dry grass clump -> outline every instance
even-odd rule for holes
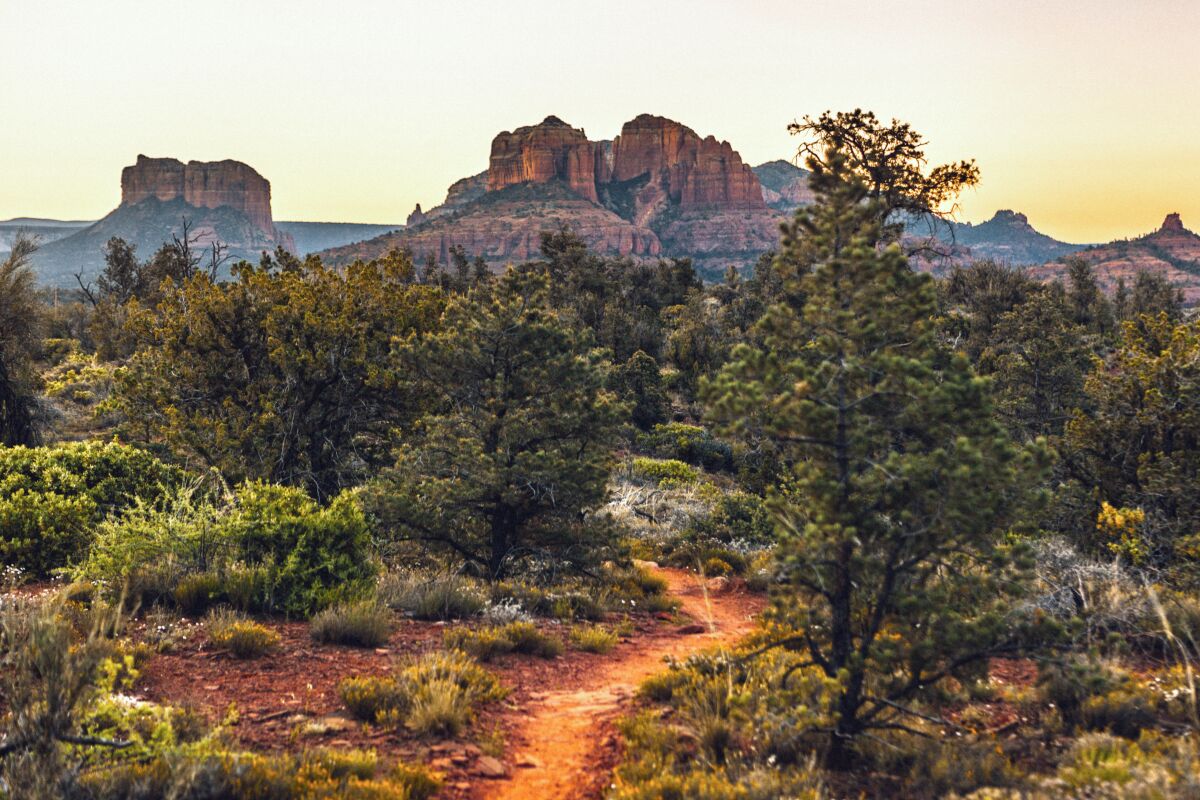
[[[259,657],[273,650],[280,643],[280,636],[268,627],[248,619],[238,613],[228,609],[221,609],[210,613],[206,621],[206,626],[209,638],[213,645],[222,649],[226,649],[237,658],[244,659]]]
[[[334,605],[314,616],[310,624],[310,634],[316,642],[348,645],[360,647],[377,647],[387,642],[392,629],[391,610],[372,600]]]

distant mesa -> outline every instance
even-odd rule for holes
[[[181,236],[183,221],[187,220],[197,248],[206,248],[219,241],[232,259],[257,260],[262,253],[281,247],[295,251],[293,238],[273,224],[270,183],[249,165],[234,160],[184,163],[174,158],[150,158],[139,154],[136,163],[121,170],[121,205],[98,221],[63,238],[46,243],[32,258],[41,282],[49,285],[72,286],[76,272],[91,278],[103,268],[103,247],[111,237],[120,237],[136,246],[140,258],[147,258],[173,236]]]
[[[166,202],[181,198],[186,205],[199,209],[231,208],[244,214],[252,225],[268,237],[281,238],[274,226],[271,211],[271,192],[269,182],[247,164],[231,160],[208,162],[191,161],[186,164],[174,158],[151,158],[139,154],[134,165],[123,168],[121,177],[122,206],[134,205],[151,198]]]
[[[442,205],[426,210],[417,205],[404,230],[321,254],[335,263],[380,255],[392,248],[407,248],[418,261],[432,257],[445,264],[451,250],[460,246],[471,257],[481,256],[493,265],[538,257],[541,232],[569,226],[601,254],[633,257],[686,256],[720,271],[728,264],[746,265],[776,244],[782,211],[768,206],[758,177],[728,142],[698,135],[691,128],[662,117],[644,114],[624,124],[613,141],[592,141],[584,132],[553,115],[536,124],[498,133],[492,141],[487,172],[454,183]]]
[[[1135,239],[1118,241],[1081,250],[1076,255],[1092,265],[1099,283],[1104,290],[1113,293],[1122,279],[1131,288],[1138,272],[1151,271],[1158,273],[1183,290],[1186,304],[1193,305],[1200,303],[1200,236],[1186,228],[1179,213],[1169,213],[1156,231]],[[1035,267],[1030,273],[1042,279],[1066,278],[1067,265],[1060,260]]]
[[[121,205],[96,223],[68,223],[45,220],[17,220],[0,224],[0,252],[8,247],[19,229],[38,237],[43,244],[32,260],[41,284],[73,288],[77,272],[87,281],[103,270],[103,248],[111,237],[120,237],[136,246],[139,258],[147,259],[164,243],[182,234],[183,220],[187,219],[198,248],[205,249],[217,241],[225,246],[231,262],[243,259],[257,262],[263,252],[273,252],[278,246],[301,255],[398,230],[402,226],[327,222],[274,222],[269,181],[247,164],[233,160],[205,162],[138,156],[135,163],[121,170]]]
[[[991,219],[979,224],[950,222],[937,231],[939,238],[968,249],[972,259],[989,259],[1015,266],[1025,266],[1034,265],[1061,258],[1084,249],[1085,245],[1072,244],[1060,241],[1038,231],[1030,224],[1026,214],[1005,209],[997,211]]]

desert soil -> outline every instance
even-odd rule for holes
[[[666,658],[682,659],[703,650],[732,643],[752,630],[766,598],[746,592],[737,582],[708,581],[684,570],[652,568],[669,582],[669,592],[681,602],[680,614],[666,619],[637,614],[634,634],[603,656],[570,650],[560,658],[548,660],[510,655],[488,665],[512,691],[505,702],[486,709],[461,738],[438,742],[422,741],[404,732],[364,725],[348,718],[337,695],[337,682],[349,675],[388,675],[398,661],[440,647],[443,624],[401,620],[386,646],[375,650],[315,644],[303,622],[269,622],[283,639],[276,653],[243,662],[211,647],[200,625],[170,652],[154,656],[145,666],[134,692],[145,699],[189,706],[215,720],[225,717],[231,707],[238,711],[230,733],[240,745],[262,751],[288,751],[314,747],[375,749],[383,759],[429,764],[446,776],[442,800],[534,800],[599,798],[609,783],[621,749],[615,721],[632,707],[637,686],[647,677],[666,668]],[[500,760],[483,755],[504,748]]]

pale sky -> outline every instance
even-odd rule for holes
[[[202,0],[0,0],[0,217],[100,218],[119,202],[119,171],[139,154],[205,160],[232,158],[248,162],[271,181],[275,219],[401,223],[417,201],[427,208],[441,201],[450,182],[485,169],[493,135],[555,114],[597,139],[615,136],[623,122],[643,112],[661,114],[728,141],[752,164],[795,154],[786,123],[805,114],[861,107],[909,121],[930,140],[933,159],[976,158],[982,170],[982,185],[962,198],[960,220],[983,221],[1000,207],[1025,211],[1036,228],[1067,241],[1100,241],[1152,231],[1171,210],[1200,231],[1200,0],[826,2],[795,0],[423,0]]]

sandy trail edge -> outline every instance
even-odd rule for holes
[[[594,783],[594,753],[604,733],[605,724],[620,712],[646,677],[663,670],[665,657],[684,658],[699,651],[736,641],[754,629],[754,615],[763,607],[763,599],[740,592],[707,593],[702,577],[682,570],[659,568],[652,570],[668,581],[670,593],[682,602],[682,612],[707,628],[706,634],[684,634],[676,628],[637,640],[620,660],[601,665],[579,685],[553,688],[538,694],[523,708],[513,713],[524,718],[518,730],[519,743],[510,755],[518,761],[526,760],[538,766],[516,768],[508,778],[491,784],[482,796],[489,800],[555,800],[559,798],[581,798]]]

